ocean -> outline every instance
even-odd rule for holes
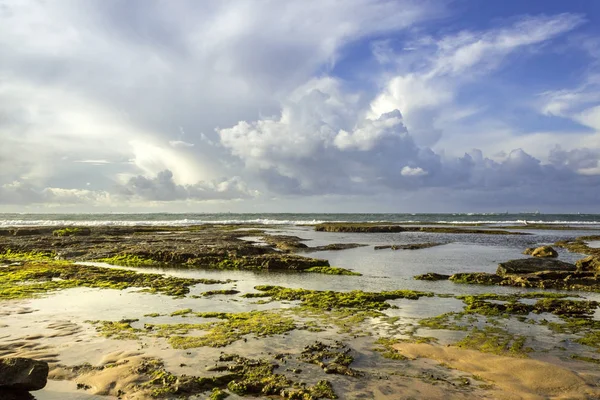
[[[600,214],[545,214],[537,213],[447,213],[443,214],[435,213],[425,214],[404,213],[392,214],[362,213],[351,214],[317,213],[101,213],[89,213],[73,214],[57,213],[53,214],[5,213],[0,215],[0,227],[45,226],[85,226],[121,225],[160,226],[183,226],[205,224],[256,224],[279,225],[302,225],[326,222],[384,222],[433,224],[431,223],[454,224],[517,224],[532,223],[596,226],[600,226]]]

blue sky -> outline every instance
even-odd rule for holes
[[[600,3],[593,1],[348,0],[262,1],[73,1],[0,0],[0,211],[167,211],[414,212],[495,211],[600,212]]]

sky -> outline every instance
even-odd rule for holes
[[[600,212],[600,2],[593,0],[490,0],[217,0],[195,1],[175,0],[0,0],[0,212],[521,212]]]

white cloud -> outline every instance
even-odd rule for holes
[[[138,176],[130,178],[126,184],[119,188],[119,194],[126,196],[132,196],[142,200],[157,201],[192,200],[230,200],[248,198],[254,197],[260,194],[256,191],[248,190],[245,184],[239,177],[235,177],[225,180],[205,182],[199,182],[192,185],[179,185],[175,183],[172,172],[168,170],[160,171],[155,177],[148,178],[143,176]]]
[[[402,176],[422,176],[427,175],[427,171],[426,171],[419,167],[414,167],[406,166],[402,168],[401,173]]]
[[[194,144],[179,140],[173,140],[168,142],[170,146],[175,148],[180,147],[194,147]]]
[[[553,132],[518,136],[509,125],[470,123],[491,105],[461,98],[463,89],[488,77],[518,50],[537,49],[582,23],[581,16],[567,14],[517,18],[507,25],[486,30],[428,35],[430,26],[418,23],[447,14],[446,1],[334,0],[194,2],[133,2],[117,7],[111,2],[3,0],[0,19],[0,204],[133,204],[237,200],[258,201],[265,196],[322,195],[364,196],[374,193],[422,193],[433,188],[477,192],[476,199],[500,188],[522,194],[533,184],[557,181],[576,192],[581,184],[593,189],[598,156],[572,147],[599,146],[597,135],[561,137]],[[598,130],[596,87],[591,75],[585,85],[570,91],[546,92],[537,105],[547,114],[564,116]],[[335,77],[339,60],[370,39],[375,70],[361,71],[361,85]],[[462,156],[465,147],[485,149]],[[555,142],[570,150],[551,152]],[[398,42],[405,35],[414,36],[414,41]],[[484,157],[505,150],[504,157]]]
[[[432,146],[441,139],[445,129],[452,123],[459,121],[476,113],[481,105],[464,105],[457,101],[457,97],[462,87],[467,85],[497,69],[508,56],[529,46],[542,44],[563,33],[568,32],[584,22],[581,16],[569,14],[560,14],[553,16],[524,17],[515,21],[512,25],[480,32],[464,31],[439,38],[421,38],[414,43],[412,54],[408,56],[404,53],[397,55],[397,74],[386,83],[384,90],[372,101],[370,117],[375,119],[382,114],[398,109],[402,112],[407,127],[420,145]]]

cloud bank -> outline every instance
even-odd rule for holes
[[[600,191],[600,39],[586,28],[594,23],[585,14],[519,15],[506,19],[454,26],[447,22],[457,15],[445,1],[395,1],[383,0],[254,2],[243,0],[216,3],[140,1],[121,3],[108,1],[41,3],[31,0],[2,0],[0,10],[0,211],[68,206],[89,210],[165,208],[171,210],[226,210],[249,211],[292,210],[301,202],[319,211],[335,199],[343,211],[463,211],[505,208],[597,211],[597,195]],[[561,80],[551,76],[541,84],[531,77],[551,59],[573,55],[588,68],[577,78]]]

